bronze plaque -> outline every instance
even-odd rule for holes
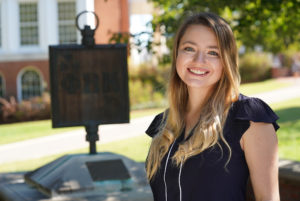
[[[126,167],[121,159],[114,159],[116,160],[112,160],[94,161],[86,162],[86,165],[93,180],[94,181],[116,180],[125,180],[130,179],[130,175]]]
[[[96,45],[90,48],[80,45],[62,45],[49,47],[50,59],[51,103],[52,101],[52,124],[53,128],[60,127],[75,126],[95,124],[102,124],[125,123],[129,122],[129,106],[128,83],[127,58],[127,49],[126,45],[119,44],[117,45]]]

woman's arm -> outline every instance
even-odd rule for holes
[[[264,123],[250,122],[250,127],[244,134],[241,140],[241,146],[244,151],[247,163],[249,168],[250,176],[256,200],[259,201],[279,201],[280,199],[279,193],[278,176],[278,143],[276,134],[273,125],[268,123]]]

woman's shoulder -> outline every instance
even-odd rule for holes
[[[165,122],[167,114],[168,114],[168,109],[156,115],[145,132],[148,136],[153,137],[158,133],[163,123]]]
[[[242,94],[240,94],[238,100],[232,104],[232,111],[233,113],[232,118],[239,120],[245,120],[255,122],[257,122],[272,123],[276,131],[279,127],[276,122],[279,118],[267,103],[266,103],[262,100],[258,98],[253,97],[249,97]]]

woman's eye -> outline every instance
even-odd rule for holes
[[[184,50],[188,52],[193,52],[195,50],[191,47],[185,47]]]
[[[213,56],[218,56],[220,55],[216,52],[214,51],[210,51],[207,53]]]

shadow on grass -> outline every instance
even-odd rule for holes
[[[279,120],[278,122],[280,123],[284,123],[296,121],[300,120],[300,107],[290,107],[292,108],[287,108],[279,110],[275,110],[275,113],[279,116]]]

